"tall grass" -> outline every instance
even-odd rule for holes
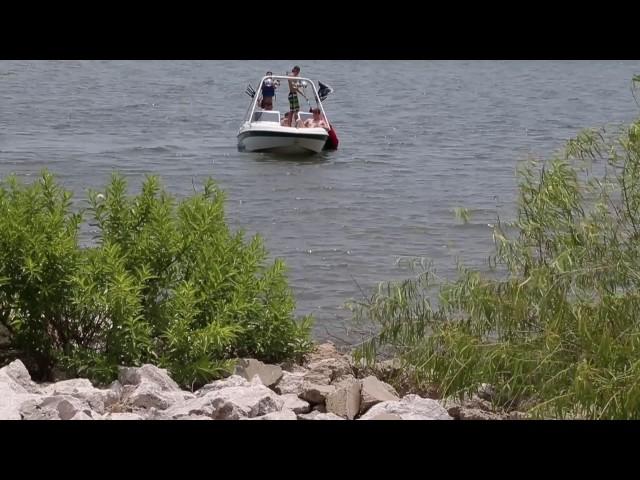
[[[585,131],[567,143],[562,152],[545,162],[529,162],[520,170],[516,220],[508,224],[498,219],[493,231],[496,250],[489,263],[493,271],[490,275],[462,268],[456,281],[434,282],[434,272],[428,268],[416,279],[382,285],[370,299],[355,306],[355,319],[374,324],[376,333],[361,344],[355,352],[357,358],[371,363],[385,350],[400,358],[417,384],[436,384],[442,395],[462,397],[473,394],[482,382],[492,383],[496,390],[495,403],[508,410],[531,405],[530,413],[541,416],[622,419],[640,417],[640,119],[611,133],[602,129]],[[429,293],[437,282],[437,306],[432,305]],[[640,84],[640,77],[634,77],[634,85]]]

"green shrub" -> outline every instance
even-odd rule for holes
[[[138,196],[128,196],[126,181],[115,174],[104,193],[90,192],[88,210],[72,214],[70,194],[56,185],[52,176],[45,172],[38,181],[25,187],[12,176],[0,185],[0,320],[11,330],[14,344],[37,363],[37,376],[49,377],[54,366],[104,383],[115,377],[118,365],[139,365],[147,361],[167,368],[180,384],[198,386],[229,371],[234,357],[244,355],[270,361],[298,358],[310,349],[310,317],[296,323],[293,317],[295,302],[286,280],[284,263],[279,260],[265,266],[266,253],[259,235],[245,243],[242,232],[231,233],[224,219],[224,195],[210,179],[202,191],[178,203],[162,189],[157,178],[148,176]],[[78,233],[85,214],[96,231],[95,245],[86,249],[78,247]]]
[[[55,353],[61,346],[69,343],[73,334],[67,323],[73,307],[68,301],[68,280],[74,272],[80,256],[77,246],[77,238],[81,215],[71,213],[71,195],[58,187],[49,174],[44,176],[26,189],[12,176],[2,183],[0,193],[0,320],[13,334],[14,343],[28,353],[40,372],[50,371],[53,366]]]
[[[530,412],[541,416],[601,418],[640,418],[640,120],[611,136],[603,131],[586,131],[568,143],[564,152],[545,164],[528,164],[520,173],[517,219],[509,224],[498,221],[494,231],[496,254],[490,261],[492,271],[486,274],[461,268],[457,281],[436,283],[431,269],[408,281],[383,285],[369,300],[356,306],[356,320],[373,322],[377,332],[360,345],[355,356],[372,363],[381,352],[393,353],[401,359],[417,385],[436,384],[442,395],[462,397],[473,394],[483,381],[496,388],[496,404],[508,409],[535,405]],[[430,299],[434,287],[439,293],[435,304]]]

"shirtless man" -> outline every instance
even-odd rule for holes
[[[307,128],[324,128],[329,131],[329,126],[321,114],[320,109],[316,107],[312,110],[313,116],[312,118],[305,121],[303,126]]]
[[[300,108],[299,104],[298,93],[302,94],[295,80],[288,80],[290,92],[288,96],[290,110],[287,115],[286,123],[290,126],[293,124],[293,120],[296,114],[299,112]],[[300,72],[300,66],[294,66],[292,72],[291,76],[298,76]]]

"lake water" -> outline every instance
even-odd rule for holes
[[[639,114],[630,92],[631,76],[640,73],[640,61],[310,61],[298,60],[303,75],[329,83],[336,91],[325,102],[325,108],[340,137],[340,150],[304,160],[237,152],[236,134],[250,99],[243,93],[248,83],[255,85],[267,69],[282,75],[294,65],[284,61],[0,61],[0,175],[33,176],[46,167],[57,175],[62,184],[84,200],[86,188],[101,188],[115,169],[125,174],[135,189],[147,173],[159,174],[168,190],[180,197],[189,194],[210,175],[228,193],[227,214],[231,225],[262,234],[271,255],[285,258],[300,314],[314,313],[317,337],[344,336],[351,317],[344,303],[369,291],[380,281],[404,278],[411,273],[401,260],[414,257],[432,258],[441,276],[453,276],[457,255],[468,265],[482,267],[492,250],[490,227],[498,212],[507,216],[513,212],[516,164],[530,156],[543,157],[553,153],[582,128],[629,121]],[[454,218],[454,207],[469,208],[471,222],[464,225]],[[286,92],[276,101],[286,104]]]

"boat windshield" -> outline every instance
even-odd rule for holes
[[[252,122],[261,122],[280,123],[280,113],[277,111],[267,111],[258,109],[254,113],[252,118]]]

